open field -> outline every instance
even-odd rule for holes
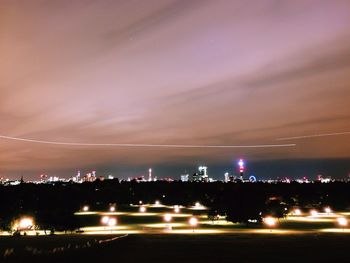
[[[348,262],[344,255],[350,248],[350,231],[346,226],[340,227],[337,223],[337,218],[342,217],[348,219],[349,212],[326,213],[291,215],[278,221],[274,227],[259,224],[249,226],[227,222],[222,218],[213,222],[207,219],[205,207],[183,207],[176,213],[172,207],[159,205],[144,205],[148,209],[144,212],[139,211],[140,206],[133,206],[113,212],[101,211],[88,211],[76,213],[84,231],[80,234],[67,234],[59,233],[53,236],[46,236],[38,230],[39,236],[30,236],[37,234],[33,231],[27,231],[28,236],[16,237],[4,236],[0,238],[0,259],[6,262],[81,262],[85,260],[103,262],[117,261],[122,262],[267,262],[327,262],[331,261],[342,262]],[[117,225],[111,226],[101,224],[101,219],[105,216],[117,219]],[[198,218],[198,226],[190,226],[188,221],[192,217]],[[172,216],[170,222],[165,222],[163,217],[167,214]]]
[[[13,254],[1,260],[8,262],[81,262],[85,261],[94,262],[350,262],[344,256],[350,248],[350,235],[344,235],[323,233],[323,234],[286,235],[250,234],[226,234],[204,235],[166,235],[162,234],[152,235],[130,235],[108,242],[100,243],[94,241],[107,239],[112,236],[86,236],[78,235],[27,237],[18,238],[4,237],[0,238],[0,251],[3,256],[5,248],[14,248]],[[52,248],[66,246],[71,243],[70,248],[63,251],[57,250],[52,253]],[[43,251],[34,255],[27,247],[38,247]]]

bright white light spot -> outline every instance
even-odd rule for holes
[[[311,210],[310,213],[311,216],[317,216],[318,214],[319,213],[315,210]]]
[[[108,224],[110,218],[107,216],[103,216],[101,219],[101,223],[104,224]]]
[[[141,206],[139,210],[141,213],[145,213],[146,211],[146,207],[142,206]]]
[[[178,207],[174,207],[174,211],[175,213],[179,213],[180,212],[180,208]]]
[[[172,220],[172,216],[170,214],[166,214],[164,215],[164,219],[166,222],[170,222]]]
[[[263,218],[265,219],[263,220],[265,224],[271,227],[275,225],[276,225],[276,219],[272,217],[265,217],[267,218]]]
[[[325,209],[324,207],[324,211],[327,213],[332,213],[332,211],[330,207],[326,207]]]
[[[195,226],[198,224],[198,219],[194,217],[191,217],[189,220],[189,224],[194,227]]]
[[[299,209],[295,209],[294,212],[295,215],[301,215],[301,210]]]
[[[83,208],[84,213],[85,212],[89,211],[89,206],[85,205]]]
[[[116,225],[117,223],[117,222],[116,218],[110,218],[108,221],[108,226],[112,226],[111,227]]]
[[[337,221],[339,225],[345,227],[343,226],[347,226],[348,223],[347,219],[343,217],[339,217],[338,219],[337,217]]]
[[[155,205],[160,205],[160,201],[156,200],[155,203]]]
[[[18,227],[19,225],[19,229],[28,229],[32,227],[33,225],[33,219],[31,218],[26,217],[21,219],[20,219],[19,223]]]
[[[110,212],[115,212],[115,206],[111,206],[109,209]]]

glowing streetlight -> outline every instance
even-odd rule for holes
[[[200,202],[196,202],[195,205],[196,208],[200,208],[201,206]]]
[[[347,219],[343,217],[339,217],[338,219],[337,217],[337,221],[339,225],[340,226],[341,226],[344,232],[344,228],[348,225],[348,223]]]
[[[107,225],[109,221],[110,218],[107,216],[103,216],[101,219],[101,223]]]
[[[315,210],[311,210],[310,213],[310,215],[314,217],[318,215],[318,212]]]
[[[172,219],[172,215],[170,214],[165,214],[164,217],[164,221],[167,223],[169,223]],[[171,230],[171,226],[167,224],[166,223],[166,229]]]
[[[89,211],[89,206],[85,205],[85,207],[84,205],[82,210],[85,212]]]
[[[194,217],[191,217],[189,220],[189,224],[192,226],[193,230],[194,233],[195,228],[198,224],[198,219]]]
[[[107,225],[110,227],[111,234],[112,233],[112,229],[117,223],[117,222],[116,218],[109,218]]]
[[[25,217],[20,219],[18,225],[18,229],[25,230],[27,230],[33,227],[34,223],[33,224],[33,219],[29,217]]]
[[[115,206],[111,206],[109,209],[110,212],[115,212]]]
[[[116,218],[109,218],[108,223],[107,222],[108,226],[112,227],[116,225],[117,223],[117,222]]]
[[[329,214],[333,212],[332,211],[330,207],[325,207],[324,209],[325,213]]]
[[[155,205],[158,205],[156,206],[160,205],[160,201],[158,200],[156,200],[155,203]]]
[[[179,213],[180,211],[180,209],[178,205],[175,205],[174,207],[174,211],[175,213]]]
[[[141,206],[139,209],[139,212],[144,213],[146,212],[146,207],[145,206]]]
[[[276,219],[272,217],[267,217],[263,219],[263,222],[270,228],[270,232],[272,232],[272,226],[273,228],[276,224]]]
[[[300,216],[301,214],[301,210],[299,209],[295,209],[294,212],[295,215]]]
[[[164,219],[166,222],[170,222],[172,219],[172,218],[171,214],[166,214],[164,215]]]

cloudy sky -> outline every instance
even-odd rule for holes
[[[280,167],[278,172],[283,171],[283,164],[299,168],[305,174],[309,164],[330,163],[323,171],[329,171],[335,163],[345,177],[350,171],[350,1],[271,1],[192,0],[188,1],[153,0],[97,1],[24,1],[2,0],[0,6],[0,136],[66,143],[108,144],[245,145],[296,144],[288,147],[236,148],[167,148],[60,145],[43,144],[0,138],[0,175],[14,177],[20,174],[33,178],[42,173],[70,175],[78,170],[99,168],[101,172],[119,173],[123,176],[145,172],[148,166],[176,177],[183,169],[194,169],[199,163],[215,167],[218,174],[225,169],[234,169],[233,162],[241,157],[258,164],[254,174],[278,175],[276,170],[264,168],[262,163]]]

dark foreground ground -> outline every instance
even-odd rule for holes
[[[350,262],[350,234],[322,234],[288,235],[229,234],[221,235],[160,235],[130,235],[116,240],[108,241],[112,236],[60,236],[38,237],[23,237],[19,238],[7,237],[0,237],[0,262],[6,262],[116,262],[160,262],[164,263],[173,262],[303,262]],[[106,240],[100,244],[99,240]]]

